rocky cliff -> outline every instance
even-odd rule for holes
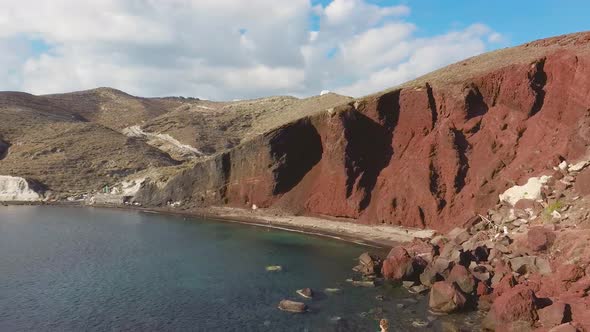
[[[427,227],[442,230],[464,223],[475,214],[495,205],[500,193],[534,175],[546,172],[561,159],[575,160],[586,154],[590,138],[590,33],[579,33],[537,41],[513,48],[496,51],[457,63],[399,87],[318,112],[254,137],[230,150],[213,156],[174,176],[164,186],[145,185],[137,197],[147,204],[158,205],[179,201],[191,206],[219,205],[273,207],[292,213],[311,214],[355,218],[365,223]]]

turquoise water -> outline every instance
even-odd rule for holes
[[[425,299],[415,297],[396,287],[365,289],[351,287],[344,280],[350,277],[355,260],[366,248],[334,240],[244,225],[130,211],[87,208],[0,206],[0,331],[298,331],[378,331],[377,318],[384,316],[391,319],[395,331],[413,330],[411,321],[427,319]],[[305,287],[320,290],[327,288],[341,288],[338,294],[321,293],[312,300],[306,300],[311,311],[304,314],[292,314],[279,311],[276,307],[281,298],[300,300],[294,291]],[[267,265],[282,265],[285,271],[275,273],[264,271]],[[430,329],[440,330],[442,324],[439,318]],[[374,297],[383,293],[388,301],[379,301]]]

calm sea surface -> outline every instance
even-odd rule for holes
[[[395,331],[424,330],[440,330],[445,326],[459,321],[466,327],[475,317],[463,315],[437,319],[429,328],[416,328],[413,324],[427,322],[426,298],[413,296],[398,287],[363,289],[351,287],[344,280],[350,277],[355,260],[366,248],[334,240],[229,223],[129,211],[87,208],[0,206],[0,331],[378,331],[377,317],[389,317]],[[276,306],[281,299],[303,300],[294,291],[305,287],[320,291],[316,299],[304,301],[310,306],[310,312],[298,315],[279,311]],[[282,265],[283,272],[266,272],[267,265]],[[340,288],[338,293],[321,292],[326,288]],[[378,294],[385,295],[386,301],[375,299]]]

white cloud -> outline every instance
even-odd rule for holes
[[[18,89],[36,93],[50,93],[110,86],[138,95],[181,95],[230,100],[280,94],[311,95],[325,89],[357,96],[387,88],[449,63],[485,51],[491,44],[503,41],[501,35],[482,24],[475,24],[465,29],[426,38],[415,38],[416,26],[407,19],[411,9],[406,6],[380,6],[361,0],[334,0],[324,7],[320,5],[312,6],[309,0],[166,0],[56,0],[48,1],[26,0],[0,0],[0,89]],[[34,39],[42,40],[49,48],[35,51],[29,42]],[[314,17],[319,20],[319,31],[312,31],[310,21]]]

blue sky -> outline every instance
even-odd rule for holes
[[[162,1],[110,0],[53,0],[49,2],[34,0],[4,1],[0,15],[0,90],[19,90],[39,94],[61,92],[109,86],[142,96],[182,95],[211,99],[240,99],[274,95],[311,96],[327,90],[353,96],[360,96],[391,87],[451,63],[488,51],[560,34],[590,30],[590,1],[556,0],[523,1],[361,0],[188,0]]]
[[[590,30],[590,1],[580,0],[538,0],[534,1],[518,0],[491,0],[487,1],[479,0],[408,0],[404,1],[382,0],[371,0],[367,2],[380,6],[387,6],[404,4],[412,9],[408,19],[420,27],[416,35],[423,36],[431,36],[452,29],[461,28],[473,23],[482,23],[487,25],[504,36],[509,45],[514,46],[534,40],[569,33]],[[331,0],[314,0],[312,4],[328,5]],[[319,28],[319,19],[316,15],[312,20],[311,25],[315,28]]]

